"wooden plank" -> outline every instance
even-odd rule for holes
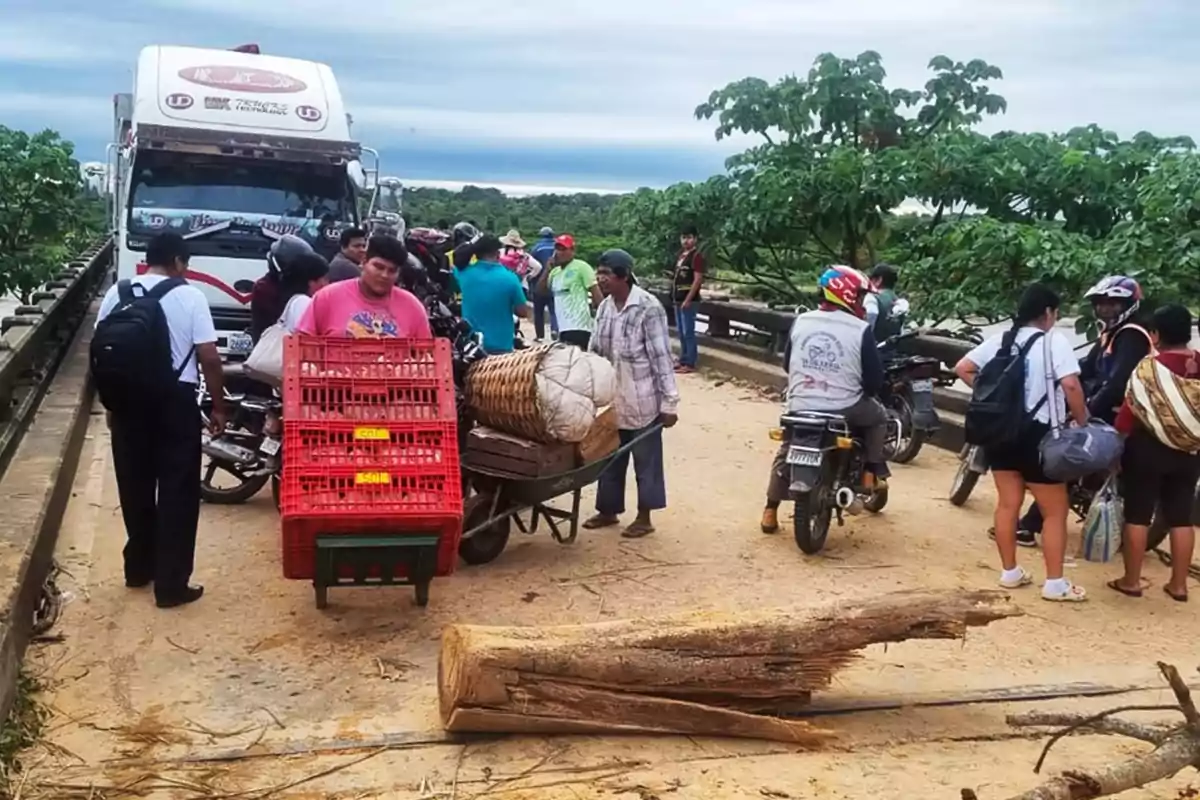
[[[956,706],[1001,703],[1020,703],[1072,697],[1099,697],[1162,690],[1162,684],[1138,684],[1112,685],[1083,682],[1021,685],[976,690],[935,692],[896,696],[856,697],[819,697],[807,707],[780,713],[781,716],[801,718],[882,711],[899,710],[907,708]]]
[[[530,441],[482,426],[478,426],[469,433],[463,461],[468,465],[529,477],[543,477],[569,471],[575,467],[575,447],[571,444],[548,444]]]

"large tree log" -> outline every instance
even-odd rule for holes
[[[860,649],[871,644],[906,640],[959,638],[969,628],[1022,613],[1003,592],[897,592],[870,600],[836,604],[812,610],[690,615],[543,628],[454,625],[444,631],[439,662],[439,690],[442,720],[448,730],[462,732],[564,733],[649,732],[758,738],[816,744],[828,735],[810,722],[772,717],[807,704],[812,692],[827,688],[835,672],[861,657]]]

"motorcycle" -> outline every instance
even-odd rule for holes
[[[960,464],[952,484],[950,498],[951,503],[960,507],[965,504],[981,476],[989,470],[982,447],[974,445],[965,445],[959,454]],[[1081,523],[1086,517],[1099,486],[1104,481],[1086,480],[1068,483],[1068,507]],[[1149,529],[1146,548],[1148,552],[1159,548],[1169,535],[1169,529],[1161,519],[1160,513],[1156,510]],[[1200,525],[1200,487],[1197,487],[1193,516],[1193,522]]]
[[[925,443],[940,427],[940,421],[935,408],[933,395],[934,379],[940,375],[941,365],[939,359],[921,356],[905,356],[895,352],[896,342],[918,334],[914,331],[892,337],[878,345],[884,360],[885,382],[879,399],[900,424],[900,434],[887,452],[888,461],[896,463],[908,463],[915,459]]]
[[[270,480],[275,503],[278,508],[282,465],[282,404],[277,392],[267,385],[254,380],[244,373],[240,364],[225,366],[225,404],[230,414],[225,431],[215,437],[206,432],[213,403],[202,376],[197,392],[197,400],[203,429],[201,449],[206,459],[201,476],[201,498],[206,502],[219,505],[241,504],[254,497]],[[233,477],[237,483],[228,488],[217,485],[216,478],[219,472]]]
[[[844,524],[844,514],[858,515],[864,510],[874,513],[881,512],[889,500],[887,487],[871,490],[864,488],[865,448],[861,433],[851,429],[842,415],[816,412],[784,413],[780,420],[780,428],[772,431],[772,439],[789,443],[785,466],[790,476],[789,496],[795,505],[794,522],[794,538],[799,548],[806,554],[816,554],[824,548],[835,513],[839,527]],[[899,421],[893,418],[888,420],[888,437],[892,442],[900,436]]]

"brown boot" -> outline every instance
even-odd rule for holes
[[[760,526],[763,533],[768,534],[772,534],[778,532],[779,528],[777,508],[766,507],[763,511]]]

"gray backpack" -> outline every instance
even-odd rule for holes
[[[1040,442],[1040,453],[1043,470],[1050,479],[1066,482],[1072,482],[1092,474],[1107,472],[1113,468],[1121,458],[1124,440],[1115,428],[1101,420],[1092,419],[1083,427],[1068,427],[1059,418],[1060,410],[1056,403],[1052,361],[1050,356],[1049,335],[1044,337],[1047,390],[1047,403],[1051,419],[1051,429]]]

